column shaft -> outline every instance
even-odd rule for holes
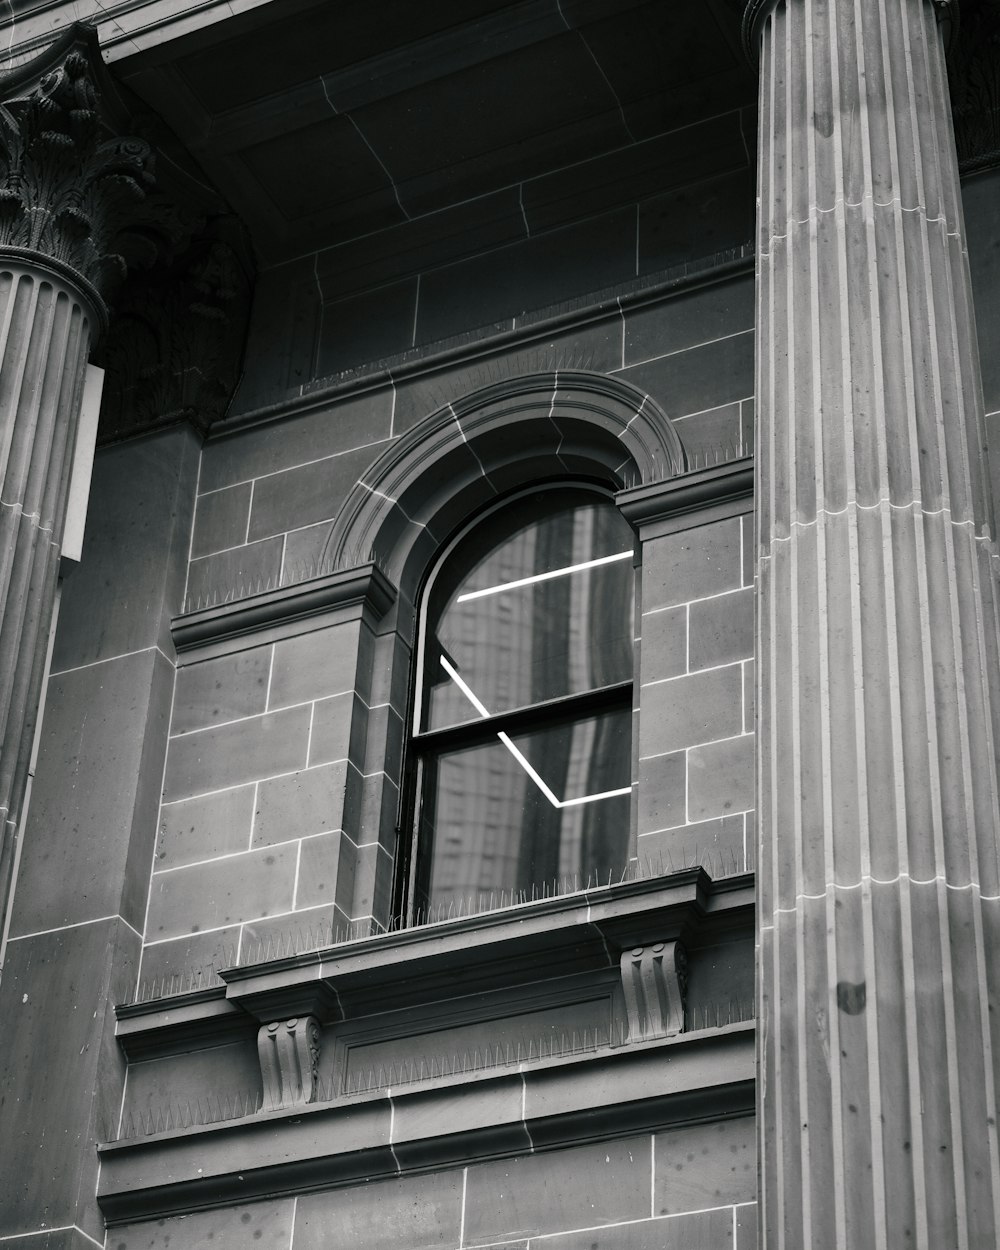
[[[30,261],[11,260],[0,255],[0,820],[4,821],[0,850],[0,916],[5,910],[40,695],[57,577],[60,546],[93,314],[77,290],[57,273]]]
[[[981,389],[945,65],[930,0],[778,0],[761,20],[757,392],[758,409],[759,1005],[762,1248],[995,1246],[1000,1228],[1000,1178],[990,1004],[998,985],[989,955],[1000,935],[997,768],[998,614]]]

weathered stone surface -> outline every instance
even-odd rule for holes
[[[758,326],[758,495],[760,838],[759,894],[761,1245],[994,1245],[1000,1200],[992,998],[997,993],[986,938],[1000,891],[998,788],[993,748],[998,726],[997,612],[993,534],[967,260],[943,52],[933,5],[923,0],[889,0],[861,6],[841,0],[757,4],[761,83]]]

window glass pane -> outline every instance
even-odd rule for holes
[[[579,490],[537,493],[488,519],[455,549],[433,588],[428,613],[425,658],[425,681],[421,729],[435,729],[479,718],[485,710],[490,715],[631,679],[632,665],[633,607],[632,533],[611,502]]]
[[[630,707],[622,706],[595,715],[552,723],[502,739],[492,735],[486,742],[429,757],[423,769],[420,838],[426,860],[422,868],[417,910],[483,906],[493,894],[495,905],[555,889],[560,891],[619,877],[626,864],[629,831]]]

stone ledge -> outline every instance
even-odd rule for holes
[[[377,621],[382,618],[395,600],[396,590],[373,561],[355,567],[178,616],[173,619],[171,626],[173,642],[178,653],[198,651],[197,659],[203,659],[242,638],[252,639],[252,646],[262,642],[261,634],[331,613],[354,609],[358,614],[368,609]]]
[[[187,1212],[278,1194],[290,1194],[412,1172],[659,1129],[684,1121],[716,1119],[754,1109],[755,1029],[746,1022],[578,1057],[546,1061],[545,1066],[480,1075],[451,1086],[418,1085],[277,1112],[261,1112],[244,1119],[100,1146],[102,1169],[97,1199],[109,1225]]]
[[[615,502],[627,520],[645,537],[653,537],[691,526],[691,514],[698,513],[696,525],[707,524],[751,509],[754,488],[754,461],[752,456],[744,456],[712,466],[617,492]]]

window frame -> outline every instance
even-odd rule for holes
[[[425,761],[432,755],[439,757],[449,749],[485,744],[499,732],[520,732],[540,723],[554,725],[564,716],[579,719],[590,713],[613,709],[627,709],[629,716],[629,815],[625,862],[631,857],[636,783],[632,718],[637,674],[635,631],[640,602],[641,543],[632,528],[631,590],[633,602],[630,679],[505,710],[495,714],[437,728],[421,730],[428,636],[428,617],[435,581],[461,543],[494,513],[505,511],[520,499],[550,491],[587,493],[615,508],[615,490],[605,482],[577,476],[536,481],[503,494],[465,520],[441,547],[427,569],[418,594],[415,615],[415,641],[411,671],[397,829],[399,833],[393,888],[395,913],[406,928],[426,922],[433,907],[426,898],[422,910],[417,898],[422,876],[427,876],[430,862],[429,847],[420,835],[420,804]]]

